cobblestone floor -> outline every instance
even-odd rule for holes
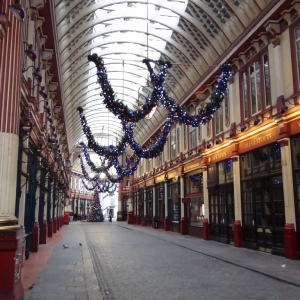
[[[221,299],[300,299],[300,261],[292,261],[273,255],[246,249],[238,249],[232,246],[210,241],[205,241],[195,238],[134,225],[129,225],[124,222],[85,223],[78,222],[70,224],[60,243],[56,246],[46,267],[37,280],[33,289],[26,293],[25,300],[72,299],[114,299],[127,300],[204,299],[216,300]],[[64,250],[63,243],[69,247]]]

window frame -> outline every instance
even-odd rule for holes
[[[270,74],[270,56],[268,51],[267,46],[260,51],[251,58],[239,71],[240,92],[241,110],[241,116],[242,122],[250,119],[257,115],[262,113],[269,109],[272,105],[271,100],[271,82],[269,75],[268,80],[269,85],[267,85],[266,79],[265,56],[267,55],[268,60],[269,72]],[[252,66],[256,64],[256,62],[259,62],[259,71],[260,77],[259,88],[261,100],[260,103],[260,108],[258,105],[258,100],[256,99],[257,110],[254,113],[252,106],[251,83],[251,75],[250,71]],[[270,104],[267,104],[267,99],[270,99]],[[267,90],[269,95],[267,97]]]

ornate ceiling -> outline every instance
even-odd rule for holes
[[[102,56],[106,65],[108,77],[119,99],[123,101],[131,108],[136,109],[139,103],[143,103],[146,97],[151,91],[148,82],[149,77],[146,67],[142,62],[143,58],[169,60],[173,65],[166,80],[168,93],[179,103],[185,103],[191,90],[195,89],[202,75],[213,66],[222,54],[241,34],[245,29],[272,0],[150,0],[144,1],[58,0],[52,1],[53,19],[57,32],[58,63],[66,127],[70,152],[73,152],[78,142],[84,139],[77,111],[77,106],[82,106],[89,125],[102,144],[113,143],[122,136],[121,125],[118,119],[108,112],[102,102],[94,64],[87,61],[87,54],[96,53]],[[165,111],[160,106],[152,119],[139,122],[135,135],[138,142],[142,144],[151,136],[157,127],[162,124],[165,118]]]

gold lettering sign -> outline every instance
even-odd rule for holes
[[[245,148],[249,148],[253,146],[261,144],[272,139],[272,133],[268,133],[262,136],[249,141],[245,143]]]
[[[216,162],[214,161],[222,160],[222,159],[227,157],[227,155],[228,155],[226,151],[218,153],[217,153],[210,156],[209,159],[210,162]]]
[[[184,171],[187,172],[191,171],[200,167],[201,166],[200,162],[197,162],[189,165],[185,165],[184,167]]]
[[[156,183],[158,183],[164,181],[165,175],[163,175],[165,174],[161,175],[157,177],[156,178]]]
[[[255,135],[251,138],[241,142],[239,145],[239,152],[241,153],[250,151],[256,148],[258,148],[267,145],[276,141],[279,137],[279,126],[278,126],[271,129],[265,131],[259,134]]]

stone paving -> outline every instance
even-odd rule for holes
[[[60,243],[56,246],[46,267],[36,282],[32,290],[26,293],[25,299],[39,300],[62,299],[112,299],[129,300],[198,299],[286,299],[293,300],[300,299],[300,261],[290,261],[282,257],[214,242],[140,226],[130,225],[124,222],[116,222],[90,223],[78,222],[70,224]],[[66,244],[70,248],[64,249],[62,244]]]

